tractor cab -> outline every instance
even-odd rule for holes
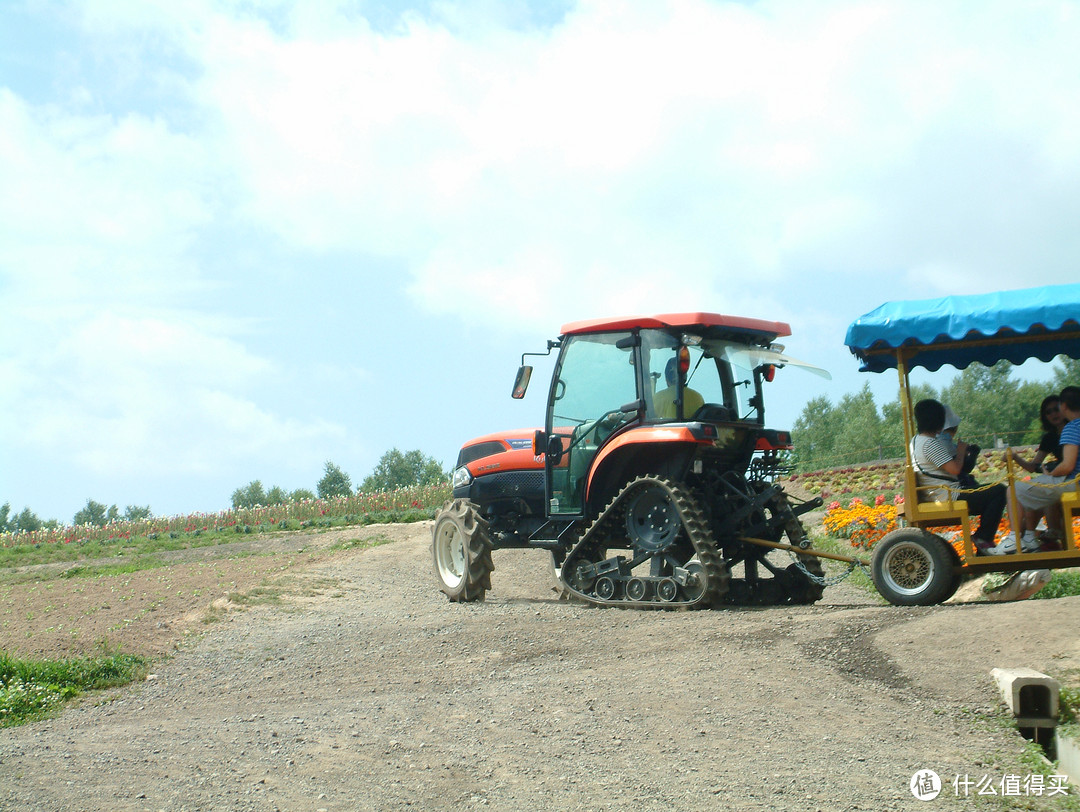
[[[662,463],[668,475],[682,479],[702,443],[708,446],[711,459],[743,472],[756,454],[778,463],[777,452],[791,447],[788,433],[766,431],[763,385],[772,380],[777,367],[795,363],[825,375],[829,373],[785,356],[775,338],[791,334],[787,324],[711,314],[696,313],[574,323],[564,326],[560,340],[551,344],[560,350],[549,392],[545,428],[535,433],[536,455],[544,455],[548,514],[552,516],[580,516],[611,495],[609,481],[624,479],[629,471],[654,471]],[[515,398],[525,395],[522,383],[532,371],[523,365],[514,388]],[[620,471],[616,477],[603,473],[603,469]],[[662,461],[656,447],[665,447]]]

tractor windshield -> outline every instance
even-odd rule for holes
[[[760,348],[723,340],[705,340],[702,345],[704,353],[715,359],[721,378],[728,378],[730,382],[730,399],[724,403],[733,413],[734,419],[763,421],[763,416],[755,401],[756,386],[753,371],[757,364],[754,353],[760,352]]]

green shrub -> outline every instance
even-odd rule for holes
[[[1080,723],[1080,687],[1061,687],[1059,693],[1059,721],[1063,724],[1068,724],[1075,725]]]
[[[1038,599],[1048,599],[1080,595],[1080,570],[1072,569],[1053,571],[1051,580],[1032,597]]]
[[[0,651],[0,727],[14,726],[45,716],[57,709],[65,701],[87,690],[96,690],[125,684],[141,676],[147,662],[143,657],[118,653],[93,657],[64,660],[28,660],[15,658]]]

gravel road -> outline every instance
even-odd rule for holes
[[[847,584],[829,588],[817,606],[696,612],[654,612],[599,609],[558,601],[549,586],[544,553],[499,550],[489,600],[475,605],[451,605],[436,590],[429,570],[430,523],[411,526],[396,543],[321,557],[293,577],[308,578],[314,588],[284,604],[233,612],[157,666],[146,682],[85,701],[44,722],[0,731],[0,810],[428,810],[913,810],[973,808],[950,786],[953,777],[1023,775],[1020,738],[999,722],[1001,706],[988,672],[995,666],[1026,666],[1057,675],[1080,669],[1080,598],[908,609],[885,606]],[[929,767],[947,784],[936,801],[919,802],[908,788],[912,775]],[[1060,797],[999,798],[987,808],[1059,809]]]

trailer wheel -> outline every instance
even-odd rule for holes
[[[434,571],[441,589],[451,601],[462,602],[482,601],[487,590],[491,588],[490,575],[494,568],[491,555],[492,545],[487,533],[487,523],[479,514],[475,505],[464,499],[447,501],[437,515],[433,531],[432,556]]]
[[[872,577],[876,588],[891,604],[904,606],[937,604],[952,596],[959,581],[953,574],[954,556],[947,544],[939,537],[918,528],[903,528],[889,533],[876,545],[871,563]]]

